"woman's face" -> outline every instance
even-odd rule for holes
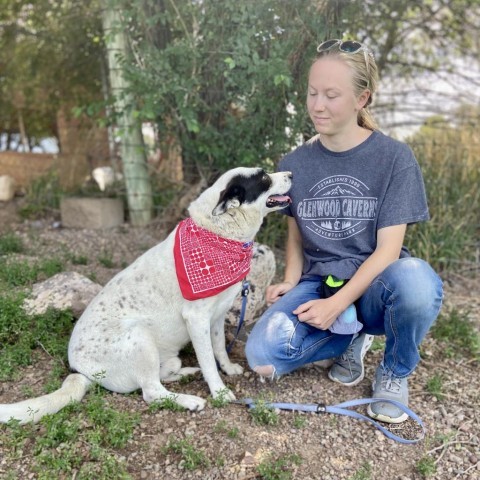
[[[307,106],[308,112],[317,132],[324,135],[337,135],[343,133],[349,133],[349,130],[357,126],[357,113],[366,103],[369,94],[366,89],[357,99],[353,85],[352,72],[349,66],[338,58],[325,56],[314,62],[310,70],[307,98]]]

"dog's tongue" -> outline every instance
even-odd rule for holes
[[[269,197],[269,200],[280,203],[286,203],[284,202],[290,203],[291,201],[290,197],[285,195],[273,195]]]
[[[276,206],[286,206],[291,203],[291,200],[289,196],[285,195],[272,195],[268,197],[267,202],[267,207],[272,208]]]

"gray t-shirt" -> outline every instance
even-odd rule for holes
[[[376,236],[378,230],[385,227],[402,224],[410,224],[430,219],[421,170],[410,148],[405,144],[376,131],[371,134],[364,142],[352,149],[342,152],[334,152],[325,148],[319,140],[304,144],[280,160],[278,171],[292,171],[293,183],[289,194],[293,203],[283,212],[295,218],[303,238],[304,258],[303,275],[333,275],[342,279],[350,279],[359,267],[375,250],[377,241]],[[400,256],[409,256],[408,250],[404,248]]]

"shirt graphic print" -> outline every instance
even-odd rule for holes
[[[298,202],[296,214],[297,218],[304,221],[307,229],[325,239],[342,240],[359,234],[367,228],[367,223],[375,220],[377,212],[378,199],[370,194],[368,186],[354,177],[344,175],[326,177],[314,185],[309,191],[310,197]]]

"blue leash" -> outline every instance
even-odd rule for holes
[[[322,413],[330,413],[348,416],[371,423],[386,436],[391,439],[404,444],[413,444],[417,443],[423,439],[425,435],[425,428],[423,422],[414,412],[404,405],[394,400],[375,398],[365,398],[347,401],[336,405],[329,406],[322,403],[314,404],[276,403],[265,403],[266,408],[277,408],[283,410],[311,412],[319,414]],[[354,407],[378,402],[384,402],[393,404],[399,408],[421,426],[422,430],[420,438],[411,440],[396,435],[383,426],[378,422],[370,417],[349,409],[349,407]],[[235,342],[244,323],[250,284],[248,280],[244,279],[241,293],[242,301],[240,317],[234,337],[226,349],[229,354]],[[250,409],[256,406],[254,400],[249,398],[233,402],[233,403],[246,405]]]
[[[241,295],[242,297],[242,302],[240,316],[236,331],[234,337],[226,349],[228,354],[230,352],[235,342],[244,323],[245,316],[248,296],[250,289],[249,290],[250,285],[249,281],[246,279],[243,280]]]
[[[344,415],[371,423],[386,436],[391,439],[404,444],[415,444],[422,440],[425,436],[425,428],[423,422],[414,412],[404,405],[399,402],[392,400],[377,398],[366,398],[347,401],[336,405],[329,406],[323,403],[313,404],[277,403],[267,403],[264,405],[268,408],[296,411],[300,411],[318,413],[331,413]],[[383,402],[390,403],[396,406],[418,423],[422,427],[422,432],[420,438],[409,440],[394,434],[372,418],[349,409],[349,407],[353,407],[378,402]],[[249,398],[233,402],[234,403],[246,405],[249,409],[256,407],[254,399]]]

